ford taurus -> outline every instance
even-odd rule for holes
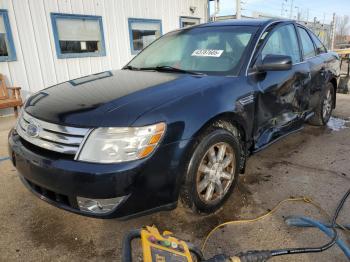
[[[103,72],[62,83],[45,89],[31,96],[26,102],[16,125],[9,133],[9,150],[12,161],[26,187],[43,200],[63,209],[83,215],[104,218],[120,217],[127,218],[161,210],[167,210],[175,208],[179,199],[188,207],[197,212],[210,213],[221,207],[234,189],[240,174],[244,172],[247,157],[289,134],[301,129],[306,122],[318,126],[326,125],[336,104],[336,94],[339,72],[339,59],[336,54],[329,52],[315,34],[303,26],[288,20],[231,20],[200,25],[168,33],[148,46],[120,70]]]

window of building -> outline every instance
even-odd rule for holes
[[[3,61],[12,61],[16,60],[16,56],[13,39],[10,26],[7,10],[0,9],[0,62]]]
[[[51,13],[51,16],[53,29],[57,54],[58,58],[72,58],[77,57],[100,56],[105,56],[105,48],[103,26],[101,16],[80,15],[70,14],[63,14]]]
[[[200,24],[200,18],[190,17],[180,17],[180,28],[183,28],[196,25]]]
[[[265,45],[262,51],[262,60],[267,55],[286,55],[291,57],[293,63],[297,63],[301,61],[300,56],[299,46],[295,29],[293,25],[287,25],[279,28],[272,32]]]
[[[151,43],[162,35],[162,29],[161,20],[147,19],[141,19],[129,18],[128,22],[129,22],[130,45],[132,54],[135,54],[143,49]]]
[[[303,53],[305,59],[310,58],[316,55],[314,45],[307,31],[304,29],[300,27],[298,27],[299,34],[300,36]]]

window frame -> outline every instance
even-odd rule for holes
[[[0,62],[7,62],[16,61],[17,59],[16,51],[15,47],[12,33],[10,23],[8,14],[8,10],[4,9],[0,9],[0,15],[3,16],[4,24],[6,32],[6,36],[8,41],[9,46],[7,46],[10,55],[6,56],[0,56]]]
[[[299,24],[297,24],[296,27],[299,40],[299,43],[300,49],[302,53],[302,61],[306,61],[315,57],[321,54],[317,54],[317,48],[315,43],[309,31],[309,29]],[[305,30],[311,41],[313,45],[314,49],[314,55],[310,57],[306,57],[304,56],[304,52],[302,43],[302,39],[299,32],[298,28]]]
[[[309,29],[307,30],[314,44],[316,53],[316,56],[324,54],[328,52],[328,49],[327,48],[321,40],[312,30]],[[317,52],[319,51],[319,47],[318,49],[315,39],[316,38],[318,40],[323,47],[325,51],[326,52]]]
[[[199,17],[183,16],[180,16],[179,19],[179,28],[185,28],[187,27],[183,27],[182,24],[182,19],[193,19],[198,21],[199,23],[197,24],[200,24],[201,20]]]
[[[104,30],[103,25],[102,16],[88,15],[73,14],[61,13],[50,13],[54,38],[55,45],[57,58],[60,59],[72,58],[93,57],[97,57],[106,56],[105,40],[104,35]],[[98,21],[100,30],[101,38],[101,50],[98,52],[72,53],[67,53],[65,54],[61,52],[61,48],[60,48],[58,31],[57,24],[57,19],[63,19],[61,18],[66,19],[89,20],[93,20]]]
[[[133,43],[133,36],[131,27],[134,22],[155,24],[159,24],[160,26],[160,38],[163,34],[162,27],[162,21],[161,19],[157,19],[139,18],[134,18],[130,17],[132,18],[128,18],[128,26],[129,34],[130,50],[132,55],[135,55],[142,51],[143,50],[134,50]]]

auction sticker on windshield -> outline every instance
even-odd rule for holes
[[[222,54],[224,50],[210,49],[196,49],[191,55],[191,56],[208,57],[220,57]]]

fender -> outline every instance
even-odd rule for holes
[[[242,77],[227,77],[223,78],[211,77],[207,78],[216,78],[216,86],[212,85],[201,89],[197,92],[184,96],[162,105],[146,113],[137,119],[132,126],[140,126],[161,120],[167,123],[167,132],[164,143],[172,143],[177,141],[195,139],[205,127],[214,120],[223,117],[230,120],[233,124],[237,124],[244,132],[244,136],[245,142],[249,141],[252,135],[253,123],[248,119],[253,119],[254,115],[254,103],[255,95],[253,87]]]

